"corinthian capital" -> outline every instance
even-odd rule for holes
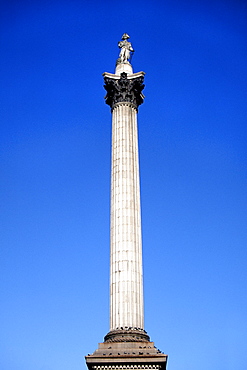
[[[142,91],[145,85],[143,84],[144,78],[143,74],[136,77],[127,78],[127,73],[123,72],[118,79],[107,76],[104,77],[105,84],[104,87],[107,92],[105,98],[106,104],[108,104],[112,109],[116,103],[123,102],[128,102],[134,104],[137,109],[139,105],[143,103],[144,97]]]

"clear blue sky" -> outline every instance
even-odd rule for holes
[[[0,164],[1,244],[0,255],[1,287],[0,322],[1,331],[0,370],[85,370],[84,355],[92,353],[109,329],[109,225],[111,109],[104,103],[102,72],[113,72],[118,52],[117,44],[124,32],[129,33],[135,52],[132,62],[135,72],[146,71],[145,103],[139,109],[139,127],[145,295],[145,328],[158,348],[169,355],[168,370],[246,370],[247,356],[247,217],[247,48],[247,3],[243,0],[206,0],[86,1],[2,0],[0,7],[0,77],[1,81],[0,104]]]

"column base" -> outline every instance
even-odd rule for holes
[[[168,356],[155,347],[153,342],[150,342],[149,337],[143,329],[124,328],[111,331],[105,336],[105,340],[103,343],[99,343],[98,349],[92,354],[85,357],[87,365],[89,370],[166,370]]]
[[[106,342],[145,342],[150,341],[150,337],[149,337],[144,329],[134,328],[129,328],[125,327],[127,328],[122,328],[113,330],[108,333],[104,338],[105,343]]]

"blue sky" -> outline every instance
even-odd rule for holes
[[[109,107],[104,103],[102,72],[113,72],[118,52],[117,44],[124,32],[130,34],[135,53],[132,61],[134,72],[145,71],[145,101],[139,110],[139,133],[142,209],[145,309],[145,328],[158,348],[169,355],[168,370],[215,370],[246,369],[247,317],[246,285],[247,281],[247,171],[246,122],[247,78],[246,67],[247,5],[245,0],[183,1],[134,1],[129,2],[105,1],[3,1],[1,5],[0,68],[1,73],[0,110],[0,152],[1,256],[0,260],[1,282],[0,319],[1,323],[0,368],[4,370],[73,370],[86,369],[83,356],[94,351],[109,329],[109,216],[111,115]]]

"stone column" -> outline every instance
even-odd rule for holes
[[[140,194],[139,177],[136,108],[132,103],[122,102],[116,104],[113,109],[112,116],[112,159],[111,182],[111,244],[110,279],[110,331],[122,327],[135,327],[143,329],[143,305],[142,260],[141,226],[140,213]]]
[[[116,65],[115,74],[103,73],[107,93],[104,100],[112,109],[112,151],[111,174],[111,229],[110,246],[111,250],[110,265],[110,332],[104,336],[104,343],[100,343],[97,350],[85,357],[88,370],[166,370],[167,356],[156,348],[144,329],[143,298],[142,253],[140,194],[138,147],[137,116],[138,108],[144,98],[142,91],[144,87],[144,72],[134,73],[130,61],[130,53],[134,51],[131,44],[128,40],[129,36],[125,33],[118,45],[121,50]]]
[[[120,71],[120,75],[105,73],[106,103],[112,107],[112,151],[111,174],[111,230],[110,291],[110,331],[135,329],[144,331],[143,295],[142,252],[140,194],[138,144],[137,121],[137,110],[144,97],[142,93],[143,87],[144,72],[128,74]]]

